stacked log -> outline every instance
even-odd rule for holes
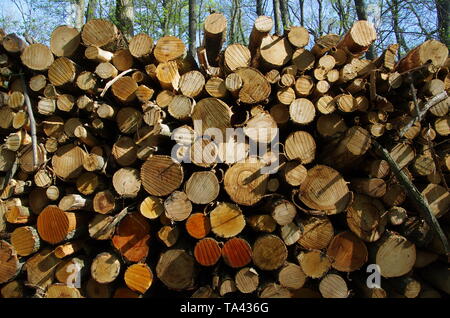
[[[89,20],[81,30],[62,25],[52,32],[48,46],[40,43],[29,44],[13,33],[1,38],[0,57],[0,293],[2,297],[126,298],[168,295],[207,297],[250,295],[257,297],[320,297],[329,298],[440,297],[449,293],[448,251],[450,195],[449,116],[449,50],[437,40],[427,40],[396,62],[398,44],[390,45],[377,59],[369,60],[362,57],[377,37],[372,23],[358,20],[343,37],[330,33],[319,38],[307,48],[311,38],[307,30],[293,25],[283,36],[270,34],[274,22],[267,16],[257,17],[247,46],[237,43],[224,47],[227,21],[221,13],[212,13],[204,22],[204,43],[197,49],[197,61],[187,54],[183,40],[169,35],[156,40],[141,32],[127,42],[113,23],[100,19]],[[373,267],[381,285],[368,284]]]

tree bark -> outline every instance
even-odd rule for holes
[[[322,0],[317,0],[318,6],[318,26],[317,35],[320,36],[322,35],[323,31],[322,25],[322,21],[323,17],[322,18],[323,10],[322,12],[323,7],[322,4]]]
[[[437,11],[437,18],[439,37],[440,41],[444,43],[448,47],[450,47],[450,2],[446,0],[435,0],[436,7]]]
[[[284,0],[279,0],[280,4],[281,15],[284,29],[286,30],[289,29],[290,25],[290,19],[289,12],[288,1]]]
[[[367,6],[366,5],[364,0],[354,0],[356,10],[358,19],[361,20],[368,20],[366,9]],[[367,59],[371,59],[371,60],[375,58],[375,54],[374,47],[370,45],[369,49],[366,54]]]
[[[86,21],[88,21],[95,18],[95,13],[97,6],[97,0],[89,0],[86,12]]]
[[[74,2],[75,6],[75,27],[80,31],[84,23],[84,11],[85,1],[83,0],[77,0]]]
[[[300,25],[303,26],[304,26],[304,0],[299,0],[300,14]]]
[[[116,0],[116,11],[115,13],[119,28],[122,32],[127,40],[129,40],[133,37],[134,33],[133,27],[134,17],[134,8],[132,0]]]
[[[195,9],[196,4],[196,0],[189,0],[189,51],[193,58],[194,56],[195,58],[196,46],[196,29],[197,23]]]
[[[264,14],[263,5],[263,1],[261,0],[257,0],[256,3],[256,12],[257,16],[265,15]]]
[[[273,0],[273,10],[275,25],[275,32],[277,35],[281,35],[282,34],[281,25],[282,21],[281,23],[282,18],[281,17],[280,4],[280,0]]]
[[[396,39],[397,43],[399,43],[404,52],[408,52],[409,51],[409,47],[407,45],[403,36],[402,31],[399,25],[399,13],[398,0],[392,0],[391,5],[392,10],[391,15],[392,13],[392,20],[394,32]],[[400,49],[399,51],[399,56],[400,54]]]

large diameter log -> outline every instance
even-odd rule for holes
[[[222,131],[223,136],[225,136],[227,128],[231,128],[231,118],[232,112],[229,106],[224,102],[216,98],[204,98],[197,102],[191,116],[194,123],[194,129],[197,134],[201,136],[210,128],[216,128]]]
[[[172,160],[172,158],[168,156],[155,155],[151,157],[142,165],[141,172],[141,178],[144,189],[151,195],[160,196],[166,196],[178,188],[181,184],[183,180],[183,169],[180,164]]]
[[[308,171],[305,181],[301,184],[299,197],[302,202],[312,210],[306,211],[312,214],[327,215],[337,214],[345,210],[351,202],[353,195],[349,190],[346,182],[340,174],[339,172],[327,166],[321,165],[317,165]]]
[[[45,241],[51,244],[57,244],[63,241],[73,238],[81,228],[82,224],[83,216],[79,214],[70,212],[66,212],[55,206],[47,206],[39,215],[37,221],[37,229],[41,238]]]
[[[79,176],[83,169],[83,160],[85,153],[83,149],[73,144],[68,144],[63,146],[59,147],[55,154],[52,158],[52,164],[53,170],[57,176],[64,180],[73,179]]]
[[[164,36],[158,40],[154,48],[153,53],[157,61],[161,63],[179,59],[185,54],[186,48],[182,40],[174,36]]]
[[[196,204],[207,204],[211,202],[217,198],[220,189],[219,182],[216,176],[213,172],[209,171],[194,172],[186,182],[185,187],[185,191],[189,200]]]
[[[280,285],[290,289],[297,290],[303,287],[305,283],[307,278],[301,267],[293,263],[286,263],[278,273],[278,278]]]
[[[179,249],[171,249],[161,254],[156,267],[156,273],[158,278],[170,289],[179,291],[192,288],[195,282],[195,262],[192,256],[183,250]]]
[[[81,40],[80,32],[75,28],[66,25],[62,25],[54,29],[51,35],[50,42],[50,48],[53,54],[58,57],[63,57],[61,56],[68,57],[73,56],[80,44]]]
[[[205,266],[212,266],[216,264],[220,258],[221,254],[221,248],[219,244],[215,239],[206,237],[200,240],[196,243],[194,250],[194,256],[196,260],[200,265]]]
[[[137,212],[126,216],[120,223],[116,230],[116,232],[112,239],[113,246],[130,262],[139,262],[146,258],[149,251],[150,227],[147,219]]]
[[[327,254],[330,258],[332,262],[332,267],[339,271],[350,272],[360,269],[368,260],[368,251],[364,242],[351,232],[342,232],[334,237],[327,249]]]
[[[239,268],[248,265],[252,260],[252,250],[250,244],[245,240],[241,238],[236,237],[226,241],[222,248],[222,256],[225,263],[229,266],[233,268]]]
[[[49,67],[48,74],[48,78],[51,83],[56,86],[61,86],[69,83],[73,83],[76,77],[77,71],[75,63],[67,57],[60,57],[55,60]]]
[[[235,71],[241,78],[243,82],[243,86],[239,91],[239,100],[244,103],[249,104],[254,104],[262,102],[266,100],[269,96],[271,92],[271,87],[269,83],[265,77],[256,69],[247,67],[245,68],[240,68]]]
[[[448,49],[446,45],[436,40],[428,40],[418,46],[412,50],[404,57],[400,60],[396,66],[395,70],[401,73],[421,66],[428,63],[432,63],[430,64],[437,69],[442,66],[445,62],[448,56]]]
[[[319,284],[319,288],[320,292],[324,298],[347,298],[350,293],[348,289],[347,285],[344,279],[340,276],[336,274],[328,274],[321,280]]]
[[[270,35],[263,38],[260,47],[260,51],[261,59],[264,63],[266,67],[271,68],[279,68],[286,64],[291,60],[293,52],[293,48],[286,37],[281,37],[277,35]]]
[[[100,284],[104,284],[113,282],[118,276],[120,272],[121,264],[119,259],[116,255],[106,252],[102,252],[96,256],[92,262],[90,270],[91,270],[91,277]]]
[[[13,246],[7,242],[1,239],[0,244],[0,283],[2,284],[7,282],[15,278],[19,273],[21,269],[23,264],[20,263],[17,253]]]
[[[373,24],[365,20],[361,20],[354,23],[352,27],[346,34],[341,41],[337,44],[337,48],[347,49],[351,54],[355,55],[359,55],[367,51],[370,46],[376,39],[377,35]]]
[[[253,249],[253,256],[252,254],[253,263],[259,268],[263,270],[274,270],[279,268],[283,265],[286,260],[287,256],[287,249],[285,243],[278,237],[274,235],[270,234],[266,234],[266,235],[259,237],[254,244]]]
[[[308,45],[309,41],[309,33],[307,29],[301,26],[292,26],[289,30],[288,34],[288,39],[291,45],[292,45],[297,48],[302,48]]]
[[[310,216],[300,220],[299,224],[300,232],[300,237],[298,242],[303,248],[310,249],[323,249],[327,247],[332,239],[334,235],[334,231],[333,226],[331,222],[328,217],[320,217]]]
[[[32,254],[38,251],[40,247],[40,239],[38,233],[34,227],[28,226],[22,226],[24,227],[19,227],[14,230],[11,234],[11,243],[14,247],[18,255],[23,256],[27,256]]]
[[[144,294],[151,286],[153,282],[153,274],[149,266],[145,264],[133,264],[127,268],[124,274],[124,279],[127,286],[132,290],[139,293]]]
[[[129,46],[129,50],[132,56],[138,59],[146,60],[149,59],[151,53],[154,45],[153,40],[150,36],[144,33],[140,33],[136,35],[130,40]]]
[[[84,44],[88,46],[103,47],[107,46],[111,44],[116,41],[119,35],[119,32],[116,26],[111,22],[107,20],[101,19],[90,19],[83,27],[81,33],[81,37]]]
[[[380,273],[384,278],[399,277],[405,275],[413,268],[416,258],[416,250],[415,245],[402,236],[391,232],[386,232],[382,238],[376,242],[375,246],[371,250],[371,258],[375,264],[380,265]]]
[[[311,250],[309,251],[305,251],[300,253],[297,257],[297,259],[304,273],[307,277],[316,278],[321,278],[329,271],[331,267],[331,263],[330,259],[326,254],[319,250]]]
[[[186,192],[180,191],[173,191],[167,198],[164,202],[165,213],[166,217],[173,221],[183,221],[188,218],[192,211],[192,204],[185,193]]]
[[[140,190],[141,186],[141,180],[139,176],[139,170],[129,167],[125,167],[127,168],[122,168],[115,172],[112,180],[114,188],[119,195],[125,198],[135,198],[138,194]]]
[[[248,48],[241,44],[236,43],[230,45],[225,49],[224,56],[224,64],[227,69],[232,72],[241,67],[246,67],[250,66],[251,58],[251,54]]]
[[[249,162],[250,163],[237,163],[228,169],[225,174],[224,181],[224,186],[226,191],[230,196],[233,201],[239,204],[250,206],[254,205],[262,199],[266,192],[268,177],[269,175],[262,170],[264,167],[264,163],[260,162],[253,163]]]
[[[32,70],[39,71],[43,71],[47,70],[54,61],[53,55],[50,49],[45,45],[39,43],[35,43],[25,48],[21,55],[21,60],[23,64]]]

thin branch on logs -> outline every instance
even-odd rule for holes
[[[429,109],[444,100],[448,97],[447,93],[444,91],[436,95],[429,100],[428,101],[421,110],[418,111],[417,116],[416,116],[412,119],[400,130],[399,135],[401,138],[408,130],[408,129],[412,127],[416,122],[421,120],[418,118],[423,118]]]
[[[446,190],[450,192],[450,190],[447,183],[444,175],[442,171],[441,166],[439,163],[439,161],[432,142],[428,134],[427,135],[427,140],[428,146],[432,156],[435,166],[436,170],[439,175]],[[431,127],[429,124],[429,129],[431,129]]]
[[[448,242],[446,236],[442,230],[427,201],[417,189],[410,181],[404,172],[400,169],[396,163],[391,157],[386,149],[381,146],[374,138],[372,141],[375,148],[380,153],[384,160],[388,162],[391,169],[405,190],[408,196],[415,202],[424,218],[429,225],[439,237],[441,241],[446,252],[448,259],[450,256],[450,250]]]
[[[30,122],[31,132],[32,143],[33,161],[33,169],[37,169],[38,161],[37,145],[36,128],[36,123],[33,112],[27,88],[25,79],[23,75],[23,70],[20,70],[20,74],[25,101]]]
[[[108,89],[119,79],[130,72],[137,70],[135,69],[131,69],[124,71],[108,82],[105,86],[100,95],[100,97],[104,97]]]

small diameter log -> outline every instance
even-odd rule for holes
[[[175,95],[171,102],[169,103],[168,107],[168,111],[170,115],[176,119],[181,121],[185,121],[189,119],[190,118],[195,105],[195,100],[189,97],[182,95]]]
[[[355,285],[356,289],[360,294],[366,298],[387,298],[387,293],[384,289],[380,287],[380,288],[376,287],[370,288],[367,285],[367,274],[363,272],[354,272],[351,276],[351,280]]]
[[[327,255],[329,256],[332,263],[332,267],[339,271],[350,272],[360,269],[367,261],[368,257],[368,251],[365,243],[354,234],[350,232],[342,232],[334,237],[327,249]]]
[[[421,193],[422,195],[427,201],[429,205],[432,212],[436,218],[440,218],[449,211],[450,205],[450,193],[442,186],[435,184],[430,183]]]
[[[46,189],[46,195],[48,199],[52,201],[56,201],[59,197],[60,195],[60,191],[58,187],[53,185]]]
[[[57,246],[54,251],[54,255],[58,258],[61,259],[67,256],[71,255],[75,253],[84,247],[84,241],[80,240],[76,241],[73,241]]]
[[[21,281],[15,280],[12,281],[2,286],[0,290],[0,295],[4,298],[24,298],[24,285]]]
[[[153,96],[155,91],[151,88],[150,88],[145,85],[140,85],[135,92],[135,94],[137,98],[139,101],[144,103],[150,101],[150,98],[151,100]]]
[[[416,259],[416,250],[415,245],[408,241],[407,239],[400,235],[387,231],[381,239],[377,241],[375,245],[371,250],[371,257],[374,263],[380,265],[380,273],[384,278],[398,277],[402,276],[409,272],[412,269]]]
[[[153,53],[157,61],[161,63],[176,60],[184,56],[185,52],[186,52],[186,48],[182,40],[174,36],[164,36],[159,39],[156,44],[154,48]]]
[[[292,298],[292,294],[291,290],[280,285],[275,283],[268,283],[270,284],[265,284],[261,289],[258,296],[261,298]]]
[[[304,165],[303,165],[299,162],[295,160],[291,161],[290,161],[285,164],[282,170],[284,179],[289,185],[294,186],[300,186],[302,183],[306,178],[307,174],[307,170]]]
[[[146,293],[151,286],[153,282],[153,274],[149,266],[145,264],[133,264],[127,268],[124,274],[124,279],[126,284],[130,289],[134,291],[142,294]]]
[[[128,167],[122,168],[115,172],[112,179],[114,188],[119,195],[125,198],[135,198],[138,194],[141,187],[141,181],[139,177],[139,171],[133,168]]]
[[[132,38],[129,43],[129,50],[132,56],[138,59],[145,61],[149,60],[154,46],[153,39],[148,35],[144,33],[139,33]]]
[[[383,197],[386,193],[387,186],[383,179],[375,178],[352,178],[351,181],[351,186],[355,191],[359,193],[364,194],[373,198],[379,198]]]
[[[58,265],[55,271],[55,277],[58,282],[69,285],[69,286],[73,286],[78,283],[80,283],[80,279],[83,277],[86,272],[87,264],[86,260],[83,258],[73,257],[64,261]]]
[[[386,194],[383,196],[382,200],[384,204],[388,207],[398,206],[403,204],[405,202],[406,198],[406,193],[404,189],[401,185],[397,183],[392,183],[394,184],[389,184],[387,190]]]
[[[255,21],[249,38],[249,45],[248,45],[252,58],[254,58],[259,54],[259,50],[261,46],[262,39],[269,34],[273,27],[273,19],[269,16],[258,16]]]
[[[243,230],[245,226],[245,219],[240,209],[237,205],[229,203],[223,202],[225,203],[219,203],[216,208],[213,209],[210,214],[211,229],[213,233],[220,237],[227,238],[235,236]]]
[[[141,214],[145,217],[149,219],[155,219],[159,217],[164,211],[164,207],[162,199],[159,198],[154,196],[148,196],[141,202],[139,210]]]
[[[11,234],[11,243],[19,256],[28,256],[38,251],[40,247],[40,239],[38,233],[34,227],[28,226],[22,226],[24,227],[19,227],[14,230]]]
[[[5,213],[5,218],[8,223],[15,224],[23,224],[28,223],[31,219],[31,215],[30,211],[28,207],[20,206],[12,206],[8,208],[8,209]]]
[[[298,48],[293,52],[292,57],[292,63],[297,67],[299,71],[305,71],[309,70],[313,68],[315,63],[315,58],[313,54],[308,50],[303,48]]]
[[[310,76],[306,75],[302,75],[296,79],[294,87],[296,94],[299,96],[305,97],[310,95],[313,91],[314,87],[314,82],[312,78]]]
[[[139,111],[131,107],[124,107],[118,111],[115,119],[119,130],[121,132],[124,134],[130,134],[135,133],[142,124],[142,113]]]
[[[219,13],[213,13],[208,16],[204,22],[204,38],[203,42],[206,49],[207,60],[209,65],[214,66],[218,66],[218,56],[221,50],[223,42],[225,41],[226,34],[227,20],[223,14]]]
[[[352,27],[337,45],[338,50],[340,48],[347,50],[351,54],[358,56],[367,51],[370,46],[376,39],[377,35],[373,24],[365,20],[361,20],[354,23]]]
[[[220,189],[218,180],[216,176],[213,172],[210,171],[194,172],[186,182],[185,186],[185,190],[186,194],[190,201],[196,204],[207,204],[211,202],[217,198]]]
[[[34,43],[24,49],[21,55],[21,59],[22,63],[30,69],[36,71],[43,71],[47,70],[54,61],[53,55],[50,49],[45,45],[38,43]]]
[[[294,222],[281,226],[280,231],[280,236],[283,240],[286,245],[290,246],[294,244],[300,239],[301,233],[299,228]]]
[[[100,187],[101,181],[100,177],[96,174],[92,172],[85,172],[79,176],[76,181],[76,187],[79,193],[83,194],[84,195],[89,195],[93,193]]]
[[[392,206],[387,212],[387,218],[390,224],[395,226],[397,225],[401,225],[407,218],[408,217],[407,212],[404,208],[395,206]]]
[[[200,240],[196,243],[194,250],[194,256],[196,260],[200,265],[205,266],[211,266],[215,265],[218,261],[221,255],[221,248],[219,244],[215,239],[206,237]]]
[[[111,22],[107,20],[101,19],[90,19],[83,27],[81,33],[81,37],[84,44],[88,46],[103,47],[113,44],[117,39],[119,35],[119,32],[116,26]]]
[[[218,77],[212,77],[206,82],[205,87],[205,89],[208,94],[212,97],[219,98],[225,98],[227,94],[227,88],[224,80]]]
[[[293,122],[299,124],[307,124],[311,123],[314,119],[315,115],[315,108],[312,102],[305,98],[296,99],[290,104],[289,109],[290,116]]]
[[[261,72],[256,69],[248,67],[240,68],[235,71],[241,78],[243,82],[243,86],[239,91],[239,100],[244,103],[249,104],[256,104],[265,101],[269,96],[271,92],[271,87],[269,83],[265,77]]]
[[[306,251],[300,253],[297,257],[298,262],[305,275],[312,278],[321,278],[330,270],[331,266],[331,262],[329,257],[324,253],[319,250],[312,250]]]
[[[347,285],[344,279],[340,276],[336,274],[329,274],[322,278],[319,284],[319,290],[324,298],[347,298],[350,293],[348,289]]]
[[[7,282],[15,278],[19,273],[21,269],[23,264],[19,263],[19,258],[16,251],[14,247],[7,242],[1,239],[0,244],[0,283],[2,284]]]
[[[114,55],[114,53],[104,50],[98,47],[90,46],[88,46],[85,51],[84,53],[86,58],[97,62],[100,63],[110,62],[112,59]]]
[[[47,84],[47,80],[46,76],[42,75],[41,73],[30,78],[29,82],[29,86],[31,90],[35,92],[39,92],[43,90],[46,86]]]
[[[277,99],[279,102],[280,103],[285,105],[289,105],[294,102],[295,98],[295,92],[293,88],[289,87],[286,87],[279,89],[276,94],[277,95]]]
[[[369,242],[373,242],[379,239],[383,233],[387,224],[387,215],[385,212],[385,208],[381,202],[366,195],[357,194],[347,210],[347,223],[351,231],[364,241]]]
[[[147,219],[140,214],[136,213],[128,215],[121,221],[116,230],[116,232],[112,239],[113,246],[130,262],[139,262],[146,258],[148,254],[149,248],[148,242],[150,238],[149,231],[150,233],[150,227]]]
[[[58,149],[52,158],[52,166],[53,170],[58,177],[64,180],[73,179],[78,177],[81,173],[83,169],[83,159],[86,154],[83,149],[73,144],[68,144],[58,148]]]
[[[252,254],[253,263],[259,268],[263,270],[274,270],[279,268],[283,265],[286,260],[287,256],[287,250],[286,246],[282,240],[278,237],[274,235],[270,234],[266,234],[266,235],[259,237],[254,244],[253,249],[253,256]]]
[[[417,280],[411,277],[405,276],[400,277],[387,279],[382,282],[384,287],[388,292],[391,291],[407,298],[417,298],[421,290],[421,283]]]
[[[325,215],[330,215],[339,213],[346,209],[351,201],[353,195],[349,190],[346,182],[342,177],[339,172],[327,166],[321,165],[317,165],[309,170],[305,181],[301,184],[299,198],[302,202],[312,210],[306,211],[312,214]],[[318,193],[318,189],[323,189]]]
[[[112,154],[116,162],[121,166],[131,166],[137,159],[137,147],[135,143],[132,138],[125,136],[121,136],[114,144],[112,150]]]
[[[427,40],[412,50],[408,52],[408,54],[400,60],[396,66],[395,70],[402,73],[429,63],[437,69],[442,66],[445,62],[448,56],[448,50],[446,45],[436,40]]]
[[[218,99],[214,98],[204,98],[197,102],[191,116],[194,123],[194,130],[199,136],[204,134],[205,131],[210,128],[215,128],[220,129],[225,136],[226,128],[231,128],[231,118],[232,112],[229,106],[224,102]],[[200,121],[203,124],[199,125]]]
[[[91,200],[84,197],[78,194],[70,194],[61,198],[60,202],[59,200],[58,206],[61,210],[65,211],[69,211],[78,210],[85,208],[88,209],[91,203]]]
[[[110,285],[108,284],[101,284],[96,281],[92,278],[90,278],[86,284],[85,291],[86,289],[86,296],[90,298],[111,298],[112,294],[112,289]]]
[[[259,275],[255,269],[249,267],[245,267],[240,270],[236,273],[235,278],[236,287],[241,293],[246,294],[252,293],[257,290],[257,289],[259,285]]]
[[[155,155],[151,157],[142,165],[141,172],[141,178],[144,188],[149,194],[157,196],[165,196],[171,193],[179,187],[183,180],[183,170],[181,165],[172,160],[172,158],[168,156]]]
[[[90,270],[91,270],[91,277],[97,282],[101,284],[111,283],[117,278],[120,272],[121,266],[120,260],[116,255],[106,252],[102,252],[96,256],[92,262]]]
[[[390,169],[388,162],[384,160],[380,159],[375,159],[377,160],[372,160],[361,165],[361,167],[368,176],[372,178],[384,178],[389,175]]]
[[[307,277],[300,266],[293,263],[287,262],[278,273],[278,280],[280,283],[280,285],[289,289],[297,290],[303,287],[306,281]]]
[[[203,74],[198,71],[191,71],[184,74],[180,77],[179,84],[179,89],[182,94],[188,97],[194,98],[201,94],[205,85],[205,78]]]
[[[135,100],[136,97],[135,92],[137,90],[138,86],[136,82],[132,77],[128,76],[123,76],[113,83],[112,86],[111,90],[113,94],[120,102],[125,103],[129,103]]]
[[[232,72],[241,67],[246,67],[250,66],[251,58],[251,52],[247,47],[239,43],[235,43],[230,45],[226,48],[224,52],[223,61],[224,65],[228,71]]]
[[[272,202],[271,201],[270,205],[269,209],[272,217],[276,222],[278,224],[282,226],[285,225],[290,224],[294,219],[297,213],[295,205],[289,201],[285,199],[279,199]]]
[[[168,225],[164,225],[158,232],[158,239],[163,242],[166,246],[166,247],[170,247],[174,246],[177,242],[180,234],[179,227],[175,226]]]
[[[260,52],[261,60],[267,68],[278,68],[288,63],[291,59],[293,55],[293,49],[287,37],[281,37],[277,35],[268,35],[262,39],[260,48]]]
[[[93,208],[95,212],[102,214],[107,214],[111,212],[115,209],[115,200],[114,196],[111,191],[107,190],[103,191],[101,191],[96,193],[93,199]]]
[[[450,295],[450,277],[447,265],[439,262],[436,262],[426,267],[420,271],[420,276],[428,283],[442,291]]]
[[[192,204],[185,193],[186,192],[180,191],[175,191],[169,195],[169,196],[164,202],[165,216],[174,221],[182,221],[187,219],[192,211]]]
[[[73,238],[81,229],[83,222],[83,216],[76,213],[66,212],[55,206],[48,206],[43,210],[42,210],[37,219],[37,229],[41,239],[51,244],[57,244],[63,241]]]
[[[302,164],[306,164],[310,163],[314,160],[315,156],[316,148],[316,144],[314,139],[308,132],[304,131],[297,131],[292,133],[286,138],[285,145],[285,149],[286,155],[289,160],[293,160],[298,159]]]
[[[45,294],[45,298],[82,298],[82,296],[80,292],[77,288],[63,284],[53,284],[49,286],[48,286],[47,290]]]
[[[299,221],[300,237],[298,242],[303,248],[310,249],[322,249],[326,248],[332,239],[334,235],[334,231],[331,221],[326,217],[319,217],[309,216],[311,217],[304,218]]]
[[[43,248],[38,252],[27,260],[25,265],[27,270],[27,279],[28,283],[39,287],[44,288],[51,284],[53,281],[54,274],[58,265],[61,263],[61,259],[56,258],[54,251],[48,248]]]
[[[111,79],[117,76],[118,74],[118,70],[112,64],[108,62],[106,62],[98,64],[95,70],[95,74],[99,76],[101,78],[107,80],[107,79]]]
[[[8,52],[14,54],[21,53],[27,46],[26,42],[19,37],[14,33],[6,35],[3,39],[2,44],[4,49]]]
[[[222,256],[225,263],[229,266],[233,268],[239,268],[248,265],[252,260],[252,250],[250,245],[245,239],[235,237],[225,242],[222,248]]]
[[[209,218],[204,214],[202,213],[195,213],[190,215],[185,224],[186,230],[190,236],[197,239],[201,239],[207,236],[211,230],[211,226]]]
[[[158,278],[162,281],[164,285],[173,290],[183,290],[192,288],[195,280],[195,262],[193,257],[183,250],[179,249],[171,249],[161,254],[156,267],[156,273]]]
[[[120,49],[116,51],[115,51],[113,57],[111,61],[116,69],[121,72],[127,71],[131,69],[133,66],[134,61],[133,58],[128,49]]]
[[[165,90],[171,91],[174,90],[178,90],[179,86],[180,76],[177,63],[174,61],[170,61],[168,62],[164,62],[157,65],[156,72],[156,76],[161,86]],[[160,101],[158,104],[162,107],[164,107],[160,105]],[[158,98],[157,101],[158,103]]]
[[[292,26],[289,30],[288,34],[288,39],[291,45],[292,45],[297,48],[302,48],[308,45],[309,41],[309,33],[307,29],[301,26]]]

